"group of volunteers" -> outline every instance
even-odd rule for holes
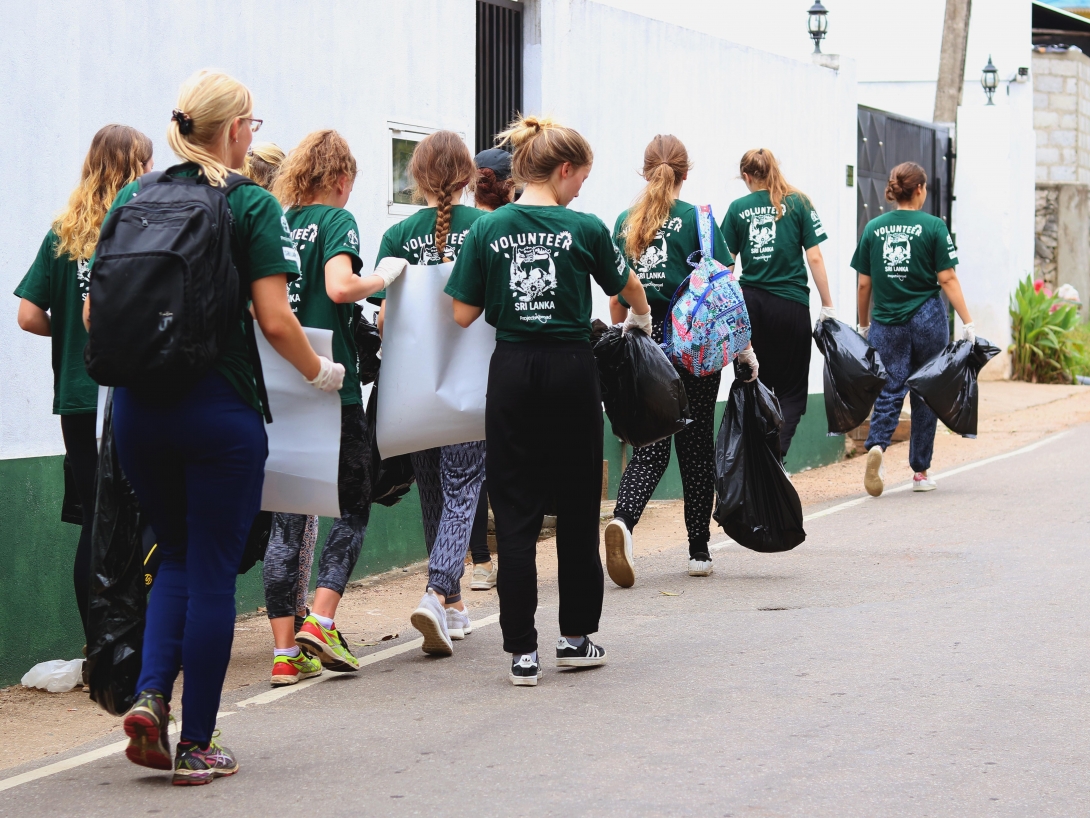
[[[428,654],[443,656],[473,630],[460,585],[472,552],[471,589],[497,588],[503,641],[514,685],[536,685],[540,677],[536,547],[546,509],[556,508],[559,591],[558,667],[604,665],[607,650],[592,641],[602,615],[604,579],[599,549],[603,445],[602,397],[591,342],[592,278],[610,299],[611,319],[662,342],[672,297],[691,272],[700,251],[696,208],[679,197],[692,165],[681,139],[655,135],[643,155],[644,190],[609,230],[599,217],[568,208],[592,172],[593,149],[579,132],[545,118],[523,116],[475,159],[457,134],[440,130],[418,143],[409,168],[422,208],[384,233],[375,264],[364,270],[358,225],[347,208],[358,170],[347,141],[333,129],[310,133],[291,151],[251,142],[259,127],[250,90],[229,76],[204,71],[183,84],[166,138],[181,163],[154,174],[151,140],[131,127],[110,124],[95,134],[77,187],[18,288],[20,327],[52,339],[55,404],[84,517],[73,570],[76,596],[87,628],[91,527],[95,502],[97,385],[86,372],[84,347],[96,342],[96,313],[107,309],[124,224],[169,227],[155,203],[161,185],[206,185],[224,192],[231,219],[230,255],[241,290],[212,365],[181,394],[115,385],[112,424],[119,460],[155,533],[163,558],[148,600],[141,675],[124,726],[133,763],[173,771],[175,784],[200,784],[238,771],[238,761],[217,739],[216,718],[234,634],[236,573],[260,502],[267,449],[263,382],[246,331],[252,317],[271,346],[317,389],[340,395],[339,515],[322,547],[314,598],[307,604],[319,520],[299,514],[274,513],[262,574],[274,644],[272,684],[290,684],[329,670],[360,668],[334,618],[363,546],[372,502],[372,423],[363,404],[355,335],[364,301],[380,304],[377,326],[382,331],[386,288],[410,266],[454,263],[445,289],[460,327],[482,318],[496,329],[496,345],[488,370],[485,439],[413,453],[429,560],[426,586],[411,619]],[[739,355],[743,373],[774,390],[782,409],[781,449],[785,455],[806,406],[811,329],[807,264],[821,299],[820,319],[836,317],[820,248],[827,233],[810,198],[786,182],[772,153],[762,148],[743,155],[739,173],[751,193],[732,203],[712,239],[716,261],[742,270],[740,280],[752,327],[752,345]],[[947,343],[948,323],[941,290],[973,333],[955,273],[956,254],[944,222],[921,211],[928,189],[922,168],[905,163],[892,171],[886,196],[898,206],[867,225],[852,264],[859,274],[859,324],[884,361],[890,378],[874,409],[864,485],[872,495],[882,491],[882,457],[898,420],[910,372]],[[710,522],[715,490],[713,419],[721,373],[699,378],[679,368],[694,422],[674,437],[681,472],[691,577],[711,575]],[[613,515],[604,532],[607,574],[620,587],[635,584],[632,533],[670,460],[670,438],[635,450],[623,474]],[[927,476],[937,418],[913,395],[911,459],[917,491],[935,488]],[[174,756],[167,739],[172,690],[184,666],[183,725]],[[332,330],[332,360],[315,354],[302,327]],[[495,518],[497,565],[485,543],[489,505]]]

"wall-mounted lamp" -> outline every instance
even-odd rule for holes
[[[982,73],[981,84],[987,96],[987,106],[994,106],[993,95],[999,84],[998,70],[993,64],[991,55],[989,55],[989,60]]]
[[[828,11],[823,5],[821,0],[816,0],[808,12],[808,31],[815,44],[815,54],[821,54],[820,46],[821,40],[825,38],[828,28],[828,21],[827,17]]]
[[[1024,66],[1018,68],[1017,72],[1012,77],[1006,81],[1006,92],[1009,97],[1011,84],[1016,83],[1022,84],[1028,82],[1029,78],[1029,68]]]

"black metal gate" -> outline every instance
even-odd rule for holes
[[[477,0],[476,71],[476,152],[493,146],[495,134],[503,131],[522,107],[522,4],[509,0]]]
[[[954,160],[948,128],[931,123],[914,120],[884,111],[860,106],[858,110],[857,211],[857,237],[861,236],[866,223],[894,206],[885,200],[885,190],[891,169],[902,162],[911,161],[921,165],[928,174],[929,191],[924,210],[943,219],[949,229],[952,201]]]

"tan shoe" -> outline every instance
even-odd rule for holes
[[[498,569],[491,563],[481,563],[479,564],[474,564],[470,586],[470,589],[476,591],[487,591],[493,589],[496,585],[497,581]]]
[[[871,496],[878,497],[884,492],[884,480],[883,451],[880,446],[876,445],[868,449],[864,482],[865,489]]]

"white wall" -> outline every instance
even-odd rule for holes
[[[769,147],[778,157],[789,180],[812,197],[831,239],[821,246],[831,275],[834,298],[844,314],[854,316],[854,277],[847,271],[855,241],[855,189],[845,186],[845,166],[856,162],[856,106],[854,68],[850,61],[838,72],[774,55],[587,0],[543,0],[529,4],[526,108],[549,113],[585,134],[595,149],[595,167],[574,207],[599,214],[611,228],[616,216],[629,205],[644,183],[639,176],[645,146],[656,133],[673,133],[685,143],[695,165],[681,195],[686,202],[711,203],[719,221],[730,203],[747,192],[739,176],[738,163],[746,149]],[[811,391],[821,391],[820,358],[815,352],[811,377]],[[606,298],[598,291],[597,314],[606,317]],[[815,316],[820,305],[814,290],[811,309]]]
[[[123,0],[52,0],[48,2],[6,3],[0,42],[0,172],[5,194],[0,200],[0,219],[6,235],[0,254],[0,459],[62,453],[59,425],[51,415],[52,378],[48,340],[22,333],[16,326],[17,299],[10,295],[30,264],[54,214],[66,203],[93,133],[101,126],[115,121],[139,128],[155,141],[157,167],[164,168],[174,161],[165,141],[166,126],[181,82],[195,70],[208,67],[225,71],[245,82],[256,96],[255,115],[266,121],[258,137],[290,148],[308,131],[329,126],[341,130],[351,145],[361,169],[349,208],[360,221],[363,256],[371,257],[387,224],[388,119],[463,131],[472,145],[474,124],[475,0],[330,0],[302,3],[279,0],[158,0],[154,3],[128,3]]]

